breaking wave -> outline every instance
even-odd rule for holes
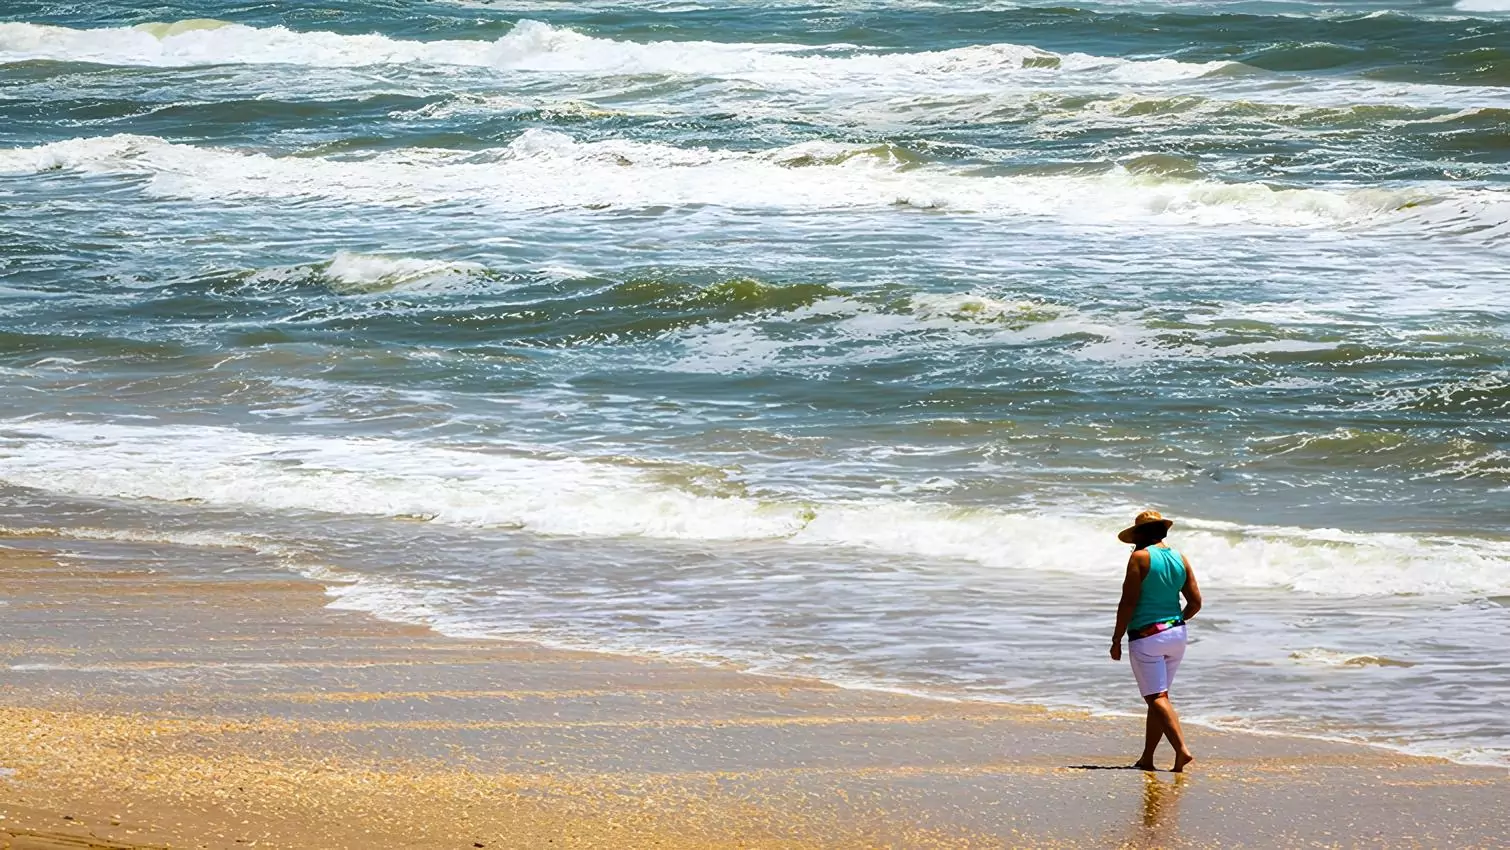
[[[498,40],[411,41],[379,35],[344,35],[321,31],[299,32],[280,27],[261,28],[212,20],[193,20],[122,28],[80,29],[25,23],[0,23],[0,62],[53,61],[156,67],[253,64],[341,67],[420,64],[483,67],[520,71],[603,74],[668,74],[772,81],[797,75],[810,84],[814,74],[872,78],[907,77],[929,80],[952,77],[980,79],[982,75],[1014,71],[1085,73],[1123,82],[1156,82],[1197,77],[1235,65],[1229,62],[1185,63],[1167,59],[1136,61],[1077,53],[1058,54],[1025,45],[995,44],[908,53],[880,53],[851,48],[817,49],[793,44],[752,44],[687,41],[631,42],[595,37],[525,19]]]
[[[338,290],[355,292],[386,291],[395,289],[414,290],[448,289],[487,273],[486,267],[478,263],[436,261],[413,258],[362,254],[343,251],[336,254],[324,271],[325,276],[335,284]]]
[[[1416,666],[1416,662],[1407,661],[1384,656],[1356,653],[1320,648],[1314,648],[1291,652],[1288,658],[1303,665],[1320,667],[1349,668],[1384,667],[1407,668]]]
[[[1349,227],[1404,223],[1446,233],[1496,238],[1510,231],[1510,200],[1493,190],[1401,188],[1317,189],[1226,182],[1122,167],[1096,174],[983,174],[960,168],[925,164],[893,147],[811,142],[760,152],[729,151],[622,140],[579,142],[560,132],[529,129],[505,147],[482,151],[411,149],[380,153],[364,159],[281,156],[171,143],[161,138],[125,135],[82,139],[0,151],[0,173],[23,174],[58,170],[138,178],[152,196],[193,199],[321,199],[334,202],[403,207],[460,202],[497,211],[637,209],[699,205],[755,210],[917,209],[1003,216],[1052,216],[1087,224],[1156,221],[1179,224],[1290,227]]]
[[[1510,0],[1459,0],[1453,7],[1459,11],[1470,12],[1510,13]]]
[[[644,464],[524,452],[481,451],[392,440],[256,434],[222,427],[138,426],[14,420],[0,424],[0,482],[83,496],[205,504],[286,512],[316,512],[423,520],[452,525],[518,529],[545,535],[720,541],[747,540],[848,548],[976,562],[996,568],[1016,568],[1018,559],[999,545],[1002,539],[1031,539],[1038,552],[1031,568],[1096,573],[1125,554],[1112,535],[1118,523],[1070,516],[1047,516],[897,500],[809,501],[753,498],[714,471],[692,471],[688,480]],[[1275,587],[1325,595],[1456,594],[1510,594],[1510,546],[1466,538],[1274,528],[1243,528],[1217,523],[1187,522],[1182,528],[1182,548],[1204,564],[1203,582],[1216,586]]]

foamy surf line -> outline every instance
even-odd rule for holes
[[[526,19],[496,40],[409,41],[377,34],[351,35],[273,27],[263,28],[203,19],[123,28],[80,29],[25,23],[0,23],[0,63],[40,60],[151,67],[186,67],[231,64],[355,67],[418,64],[566,74],[651,74],[759,80],[764,83],[811,86],[816,79],[849,77],[937,86],[953,80],[979,88],[982,75],[1012,73],[1088,76],[1123,83],[1163,83],[1196,78],[1236,66],[1229,62],[1185,63],[1169,59],[1130,60],[1077,53],[1057,54],[1028,45],[986,44],[937,51],[882,53],[845,46],[818,48],[804,45],[669,41],[635,42],[596,37]]]
[[[1108,522],[897,500],[804,501],[709,495],[676,486],[638,466],[577,457],[472,450],[394,440],[259,434],[219,427],[137,426],[14,420],[0,424],[0,482],[59,493],[152,502],[195,500],[214,506],[421,520],[462,527],[513,529],[541,535],[599,538],[621,537],[709,542],[764,541],[973,562],[1011,570],[1022,565],[995,542],[1004,539],[1040,540],[1041,563],[1068,574],[1100,575],[1100,566],[1125,556]],[[1182,538],[1187,551],[1208,565],[1203,579],[1215,587],[1276,588],[1330,596],[1425,594],[1456,596],[1510,595],[1510,544],[1474,538],[1235,526],[1193,520]],[[1450,572],[1435,566],[1455,562]]]
[[[1455,9],[1461,12],[1510,14],[1510,0],[1459,0],[1454,5]]]
[[[810,142],[759,152],[731,151],[628,140],[581,142],[556,131],[529,129],[505,147],[482,151],[409,149],[382,153],[360,160],[274,155],[173,143],[154,137],[124,135],[74,140],[0,151],[0,174],[22,175],[61,171],[137,179],[150,196],[199,200],[309,200],[405,208],[460,202],[500,212],[577,211],[696,206],[762,211],[927,209],[977,215],[1055,217],[1082,224],[1146,222],[1202,226],[1231,226],[1352,228],[1394,223],[1431,231],[1489,238],[1510,229],[1510,197],[1501,192],[1447,187],[1330,189],[1290,188],[1116,170],[1094,175],[983,176],[942,165],[919,165],[893,147]]]
[[[1402,103],[1441,108],[1503,107],[1506,101],[1491,88],[1270,73],[1235,61],[1186,62],[1170,58],[1126,58],[1074,52],[1058,53],[1027,44],[991,43],[928,51],[884,51],[845,44],[821,45],[695,41],[633,41],[593,36],[531,20],[522,20],[498,39],[403,40],[376,33],[356,35],[250,26],[206,18],[114,28],[80,29],[29,23],[0,23],[0,64],[43,61],[151,68],[191,68],[223,65],[280,66],[291,69],[382,68],[397,72],[412,67],[469,69],[469,79],[481,69],[569,80],[584,77],[660,76],[690,80],[727,80],[826,103],[852,117],[854,102],[871,103],[888,98],[931,98],[943,93],[991,98],[1012,90],[1024,96],[1036,93],[1139,92],[1166,98],[1173,87],[1240,104],[1277,97],[1303,105],[1340,107]]]

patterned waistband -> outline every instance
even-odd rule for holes
[[[1129,631],[1129,640],[1135,640],[1154,635],[1164,631],[1184,625],[1185,621],[1181,618],[1174,618],[1157,622]]]

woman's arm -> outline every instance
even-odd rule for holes
[[[1134,552],[1129,559],[1117,611],[1115,628],[1110,653],[1113,660],[1121,660],[1121,642],[1126,632],[1141,595],[1142,584],[1150,567],[1151,559],[1147,551],[1141,549]]]
[[[1194,617],[1202,608],[1202,597],[1193,568],[1189,560],[1182,553],[1186,574],[1186,580],[1181,592],[1187,602],[1182,613],[1182,618],[1187,621]]]

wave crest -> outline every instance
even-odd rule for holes
[[[626,536],[689,540],[759,540],[965,561],[1006,569],[1020,567],[1020,560],[998,544],[1003,539],[1032,539],[1038,553],[1031,566],[1092,575],[1126,555],[1113,536],[1119,522],[904,501],[808,501],[750,498],[730,483],[714,489],[680,486],[678,477],[632,462],[512,452],[466,450],[392,440],[258,434],[217,427],[130,426],[17,420],[0,424],[0,482],[87,496],[164,501],[196,500],[218,506],[418,519],[454,525],[516,528],[542,534],[603,537]],[[1316,594],[1354,596],[1424,593],[1510,595],[1510,549],[1504,543],[1464,538],[1237,526],[1186,519],[1182,524],[1181,547],[1202,565],[1203,581],[1213,586],[1286,588]]]
[[[1414,667],[1417,663],[1382,656],[1354,653],[1318,648],[1290,652],[1289,658],[1303,665],[1323,667],[1344,668],[1386,667],[1407,668]]]
[[[497,40],[409,41],[376,34],[360,35],[254,27],[206,18],[122,28],[81,29],[26,23],[0,23],[0,62],[39,60],[135,66],[176,67],[228,64],[275,64],[320,67],[427,64],[467,66],[556,73],[688,75],[808,84],[821,77],[907,78],[925,82],[955,77],[978,84],[982,74],[1022,71],[1098,75],[1125,82],[1155,82],[1203,76],[1235,64],[1226,62],[1186,63],[1165,59],[1137,61],[1075,53],[1062,55],[1025,45],[995,44],[908,53],[879,53],[850,48],[819,49],[795,44],[758,44],[687,41],[630,42],[591,36],[532,20],[522,20]]]
[[[1457,11],[1467,12],[1510,13],[1510,0],[1459,0],[1453,5]]]
[[[809,143],[763,152],[731,151],[624,140],[581,142],[559,132],[531,129],[504,147],[481,152],[428,149],[393,150],[363,159],[281,156],[171,143],[159,138],[123,135],[69,141],[0,151],[0,173],[21,174],[58,170],[139,178],[150,195],[185,199],[320,199],[340,203],[402,207],[446,203],[516,212],[571,208],[593,210],[704,206],[757,210],[822,210],[911,208],[1008,217],[1049,216],[1090,224],[1145,220],[1187,225],[1346,228],[1389,225],[1490,240],[1510,235],[1510,199],[1490,190],[1366,189],[1289,188],[1256,183],[1226,183],[1171,173],[1171,163],[1138,163],[1095,174],[990,174],[922,162],[892,146]]]
[[[414,258],[364,254],[342,251],[337,253],[325,268],[324,273],[338,291],[361,292],[386,291],[395,289],[414,290],[448,289],[486,274],[487,268],[479,263],[438,261]]]

